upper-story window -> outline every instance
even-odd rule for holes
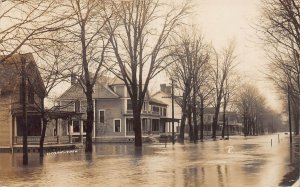
[[[104,110],[100,110],[99,113],[99,119],[100,123],[104,123],[105,119],[105,111]]]
[[[152,106],[152,111],[155,112],[159,113],[159,107],[157,106]]]
[[[75,112],[80,112],[80,101],[76,100],[78,101],[75,101]]]
[[[129,98],[127,101],[127,110],[132,110],[132,102]]]
[[[162,116],[166,116],[166,112],[167,114],[166,109],[166,108],[162,108]]]

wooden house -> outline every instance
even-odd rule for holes
[[[22,108],[23,94],[24,89],[21,83],[22,77],[24,75],[26,82],[26,101],[28,136],[28,145],[38,145],[40,139],[42,128],[42,123],[40,110],[41,102],[41,97],[44,93],[45,89],[41,75],[31,52],[26,54],[16,54],[4,61],[0,62],[0,148],[6,149],[4,148],[12,149],[15,147],[22,147],[23,135],[23,112]],[[72,138],[67,134],[57,133],[58,126],[57,123],[53,125],[56,129],[56,133],[52,132],[46,134],[48,135],[45,139],[45,144],[59,144],[62,142],[72,142]],[[60,119],[72,118],[78,114],[61,111],[49,111],[47,114],[49,119],[55,119],[56,123]],[[22,73],[22,64],[24,64],[25,73]]]

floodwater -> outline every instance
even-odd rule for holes
[[[22,166],[22,154],[16,154],[0,153],[0,186],[100,186],[107,187],[111,186],[115,187],[120,186],[124,187],[131,186],[177,187],[186,186],[194,187],[198,186],[202,187],[239,187],[243,186],[256,187],[261,187],[278,186],[286,174],[292,171],[290,164],[293,159],[290,154],[288,140],[288,135],[280,134],[280,143],[278,142],[277,135],[253,137],[246,138],[242,137],[233,137],[229,140],[207,141],[196,144],[167,144],[166,148],[164,144],[145,144],[142,149],[135,149],[133,144],[96,144],[92,154],[85,154],[83,150],[46,155],[43,162],[41,163],[37,154],[34,153],[29,155],[29,166],[25,167]],[[271,137],[273,141],[271,147]]]

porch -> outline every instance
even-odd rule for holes
[[[48,120],[44,142],[44,147],[54,147],[52,146],[60,147],[63,145],[69,147],[74,144],[83,144],[85,137],[84,138],[85,133],[83,133],[83,123],[81,118],[82,113],[71,112],[65,111],[48,111],[47,116]],[[28,132],[27,141],[28,147],[32,147],[39,146],[41,137],[43,124],[40,114],[37,112],[28,112],[27,123]],[[13,148],[23,146],[23,122],[22,117],[19,113],[15,113],[12,117],[12,143]],[[73,125],[72,120],[76,120],[82,123],[79,127],[80,131],[79,133],[73,133]]]

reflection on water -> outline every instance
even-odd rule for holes
[[[197,144],[187,144],[183,145],[177,144],[175,146],[169,145],[165,148],[163,144],[150,144],[144,145],[143,149],[135,149],[133,144],[96,144],[94,148],[94,152],[90,154],[85,154],[83,149],[73,153],[49,155],[45,156],[44,160],[41,163],[38,154],[30,154],[29,167],[22,167],[22,154],[14,154],[0,153],[0,186],[123,186],[172,186],[176,187],[183,186],[202,186],[206,187],[217,186],[223,187],[230,186],[267,186],[278,185],[283,176],[290,171],[289,162],[289,153],[286,139],[271,147],[267,142],[268,136],[253,138],[234,137],[227,141],[216,141],[200,142]]]

